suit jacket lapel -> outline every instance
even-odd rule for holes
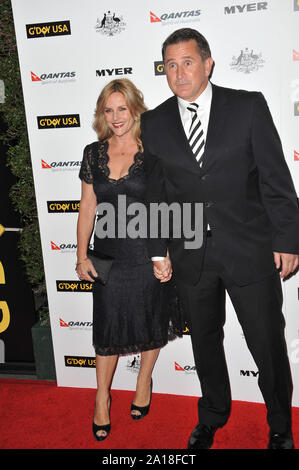
[[[219,154],[219,149],[217,153],[217,148],[219,148],[219,144],[222,142],[221,133],[225,131],[225,125],[227,116],[226,111],[226,107],[227,101],[226,96],[222,88],[212,84],[212,98],[209,121],[207,133],[205,144],[205,150],[203,156],[203,162],[202,169],[205,170],[211,166]]]
[[[203,156],[203,164],[201,169],[189,145],[181,120],[178,104],[177,97],[173,96],[169,101],[168,124],[168,128],[171,133],[172,139],[175,144],[176,148],[182,150],[176,152],[177,158],[185,158],[185,164],[189,166],[190,170],[200,173],[202,169],[205,170],[210,167],[219,153],[216,149],[221,141],[219,138],[221,133],[224,129],[226,120],[225,105],[227,101],[226,96],[221,87],[212,84],[212,98],[209,121],[205,145],[205,150]]]
[[[177,158],[184,158],[184,164],[189,166],[191,171],[200,172],[200,169],[188,142],[183,126],[180,115],[177,97],[173,96],[169,103],[169,111],[168,118],[169,120],[168,125],[168,129],[170,130],[172,137],[176,149],[176,154]]]

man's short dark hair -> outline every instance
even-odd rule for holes
[[[162,56],[164,61],[165,57],[166,49],[169,45],[177,44],[181,42],[185,42],[194,39],[197,44],[199,52],[203,61],[210,57],[211,57],[211,53],[209,45],[205,37],[196,30],[189,28],[183,28],[173,32],[164,42],[162,48]]]

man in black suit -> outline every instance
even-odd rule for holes
[[[282,152],[281,143],[263,95],[257,92],[238,91],[213,85],[209,80],[213,64],[209,46],[205,38],[195,30],[184,28],[173,33],[164,42],[162,52],[168,83],[174,95],[156,108],[143,114],[141,122],[147,177],[147,203],[203,203],[204,232],[202,248],[186,249],[186,237],[152,238],[149,242],[149,253],[153,260],[155,274],[162,281],[168,281],[173,269],[183,308],[189,320],[194,357],[203,395],[198,402],[198,422],[189,439],[188,448],[211,448],[216,430],[227,422],[230,412],[231,394],[223,346],[223,327],[225,320],[225,290],[229,294],[250,351],[259,370],[259,384],[267,409],[267,418],[270,429],[268,449],[294,448],[291,426],[291,407],[292,383],[284,336],[284,318],[281,310],[282,304],[281,278],[285,278],[297,269],[299,261],[299,217],[298,202],[290,174]]]

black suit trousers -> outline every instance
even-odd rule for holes
[[[278,272],[274,269],[273,274],[257,282],[243,286],[237,286],[230,279],[220,261],[214,255],[213,240],[211,236],[207,241],[201,276],[199,282],[196,286],[187,285],[181,281],[177,282],[182,305],[190,324],[191,338],[196,367],[202,390],[202,396],[198,402],[198,411],[199,423],[222,427],[230,416],[231,398],[230,385],[223,344],[224,335],[223,328],[225,321],[225,300],[226,290],[229,295],[244,333],[245,339],[259,372],[258,383],[267,408],[267,420],[272,431],[283,432],[291,426],[291,406],[292,382],[284,334],[285,323],[282,311],[282,292],[280,278]]]

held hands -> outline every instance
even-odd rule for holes
[[[167,255],[163,260],[157,261],[153,261],[154,270],[154,274],[156,278],[160,280],[160,282],[166,282],[170,280],[172,276],[172,267],[170,258],[168,253],[167,251]]]
[[[299,264],[299,255],[294,254],[282,253],[274,252],[274,261],[277,269],[280,269],[280,277],[284,279],[291,274],[298,268]]]
[[[88,273],[91,272],[94,277],[97,277],[97,273],[92,263],[89,258],[85,258],[84,260],[80,261],[78,261],[76,265],[76,269],[75,269],[80,280],[85,280],[90,282],[94,282],[94,278],[93,280]]]

